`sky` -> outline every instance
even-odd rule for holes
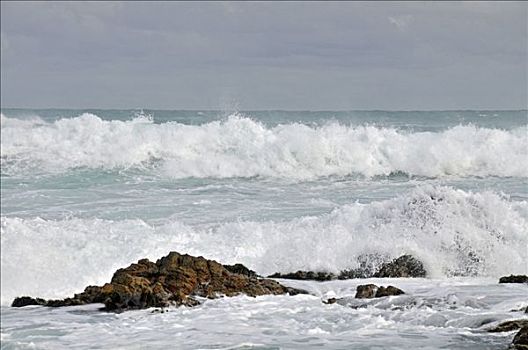
[[[528,97],[528,4],[519,2],[15,2],[1,1],[1,108],[110,108],[211,109],[356,110],[526,109]]]

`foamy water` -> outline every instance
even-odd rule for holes
[[[36,167],[51,172],[64,171],[77,167],[100,168],[158,167],[164,175],[177,178],[196,177],[281,177],[297,179],[313,179],[322,176],[360,174],[365,176],[388,175],[395,172],[432,177],[452,175],[461,176],[525,176],[528,170],[526,160],[528,153],[527,126],[510,130],[491,129],[468,125],[458,125],[439,133],[425,132],[404,132],[394,128],[382,128],[374,126],[346,126],[333,122],[316,128],[297,123],[268,127],[247,117],[233,115],[222,121],[216,121],[200,125],[188,125],[172,122],[154,124],[151,118],[140,117],[127,121],[106,121],[92,114],[85,113],[78,117],[47,123],[37,119],[21,121],[2,116],[2,159],[4,172],[10,174],[31,171]]]
[[[373,348],[457,348],[492,349],[508,344],[512,335],[484,333],[486,326],[511,317],[526,317],[509,311],[526,304],[527,286],[504,286],[496,284],[499,275],[528,273],[528,117],[526,111],[403,112],[271,112],[222,114],[181,111],[41,111],[3,110],[1,118],[1,270],[2,346],[8,348],[139,348],[127,341],[133,337],[156,349],[171,345],[180,348]],[[367,281],[285,282],[311,290],[314,296],[245,298],[241,297],[210,301],[194,309],[174,309],[164,314],[151,314],[148,310],[115,315],[98,312],[94,306],[48,310],[40,307],[13,309],[8,306],[15,296],[28,295],[59,299],[81,291],[86,285],[106,283],[117,269],[145,257],[155,260],[172,250],[212,258],[224,263],[240,262],[264,275],[301,269],[336,271],[357,267],[358,261],[370,255],[374,266],[403,254],[411,254],[422,261],[431,279],[389,281],[409,292],[405,297],[373,301],[365,308],[321,304],[321,297],[354,295],[356,285]]]

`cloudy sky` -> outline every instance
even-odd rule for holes
[[[208,3],[174,2],[94,2],[11,2],[1,1],[1,107],[48,108],[52,107],[89,108],[223,109],[235,106],[244,109],[343,110],[360,109],[527,109],[527,77],[528,7],[527,3],[459,2],[448,3],[390,2],[212,2]]]

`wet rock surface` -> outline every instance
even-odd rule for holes
[[[388,286],[386,287],[382,286],[378,286],[374,284],[368,284],[366,285],[359,285],[356,290],[355,298],[361,299],[368,298],[376,298],[388,296],[392,296],[406,294],[402,290],[393,286]]]
[[[379,271],[375,273],[373,277],[391,278],[398,277],[426,277],[426,272],[423,266],[422,262],[410,255],[404,255],[388,263],[382,265]]]
[[[294,295],[308,293],[302,290],[284,286],[274,280],[258,278],[254,272],[240,264],[224,266],[218,262],[175,252],[171,253],[154,263],[145,258],[126,268],[117,270],[114,274],[110,282],[100,287],[96,286],[89,286],[81,293],[77,294],[72,298],[45,301],[38,298],[23,297],[15,299],[12,306],[41,305],[54,307],[78,305],[93,303],[104,303],[107,311],[119,311],[152,307],[165,307],[171,305],[179,305],[194,306],[200,304],[196,297],[212,298],[242,294],[255,297],[260,295],[271,294],[275,295],[284,294]]]
[[[513,339],[511,348],[518,350],[528,350],[528,326],[523,326],[517,333]]]
[[[499,279],[499,283],[528,283],[528,276],[524,275],[511,275],[509,276],[504,276]]]
[[[518,320],[513,320],[505,321],[492,328],[487,331],[489,332],[509,332],[515,330],[520,329],[524,327],[528,327],[528,319],[522,319]]]

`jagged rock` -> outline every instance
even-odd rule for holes
[[[359,285],[356,290],[355,298],[376,298],[388,296],[398,295],[405,294],[402,290],[393,286],[384,287],[382,286],[378,286],[374,284],[369,284],[365,285]]]
[[[517,320],[511,320],[503,322],[496,326],[490,329],[488,329],[488,332],[508,332],[519,329],[524,327],[528,327],[528,319],[521,319]]]
[[[304,280],[326,281],[336,279],[336,275],[332,273],[327,272],[323,272],[303,271],[299,270],[299,271],[291,273],[282,274],[277,272],[267,277],[272,278],[281,278],[285,279]]]
[[[22,307],[32,305],[44,305],[46,304],[46,300],[39,298],[34,298],[27,296],[21,296],[23,297],[18,297],[14,299],[11,306],[14,307]]]
[[[379,271],[375,273],[373,277],[379,277],[383,278],[392,277],[426,277],[426,272],[423,266],[422,262],[410,255],[404,255],[388,263],[383,264],[379,270]]]
[[[238,274],[246,275],[247,277],[254,278],[261,277],[254,271],[249,269],[243,265],[238,263],[237,264],[231,265],[223,265],[228,271],[233,273]]]
[[[513,339],[512,344],[513,349],[520,350],[528,350],[528,326],[523,326],[517,333]]]
[[[175,252],[171,252],[154,263],[145,258],[126,268],[117,270],[110,281],[101,287],[89,286],[83,292],[62,300],[50,300],[41,305],[56,307],[61,306],[81,305],[91,303],[104,303],[107,311],[121,311],[129,309],[138,309],[150,307],[158,307],[162,308],[171,305],[179,305],[194,306],[200,304],[196,297],[215,298],[223,295],[228,296],[243,294],[253,297],[268,294],[307,294],[303,290],[286,287],[273,280],[257,278],[254,272],[238,264],[229,267],[231,271],[218,262]],[[17,304],[22,304],[20,298],[16,298]]]
[[[504,276],[499,279],[499,283],[528,283],[528,276],[524,275],[511,275],[509,276]]]

